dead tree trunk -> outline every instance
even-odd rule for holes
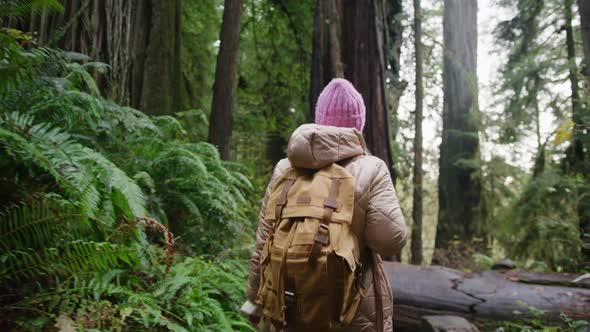
[[[416,63],[415,102],[416,104],[415,115],[414,162],[413,177],[413,199],[412,216],[413,218],[411,248],[412,263],[418,265],[422,264],[422,176],[423,172],[422,167],[422,130],[423,108],[423,65],[422,42],[422,16],[420,0],[414,0],[414,19],[415,57]]]
[[[439,176],[439,219],[437,229],[436,248],[446,247],[448,242],[453,239],[469,240],[474,236],[479,217],[480,188],[479,173],[479,144],[477,116],[478,108],[478,93],[476,69],[477,65],[477,0],[445,0],[445,6],[443,22],[444,44],[444,68],[443,79],[444,101],[442,142],[440,147]]]
[[[310,103],[310,113],[313,115],[318,96],[331,79],[340,75],[339,71],[340,65],[336,63],[339,57],[343,68],[343,76],[352,82],[363,97],[366,106],[367,114],[366,124],[364,132],[368,146],[372,153],[385,161],[391,170],[392,164],[392,157],[390,141],[390,122],[386,99],[385,83],[386,75],[386,67],[384,54],[386,37],[386,17],[384,0],[358,1],[350,1],[332,0],[327,2],[319,0],[316,3],[316,13],[314,25]],[[334,42],[334,36],[338,36],[339,42]],[[331,25],[338,21],[336,27]]]
[[[573,319],[590,319],[590,282],[582,283],[572,283],[577,275],[559,274],[550,274],[490,271],[468,274],[460,271],[438,266],[422,267],[397,263],[385,262],[385,271],[390,282],[394,298],[394,325],[397,331],[416,331],[421,322],[422,317],[432,315],[447,315],[460,316],[481,325],[499,325],[501,321],[517,321],[535,317],[535,312],[544,311],[541,319],[554,323],[561,323],[560,314],[564,313]]]
[[[240,26],[240,20],[242,12],[242,0],[225,0],[224,10],[220,36],[220,47],[217,59],[211,111],[210,117],[209,138],[209,142],[218,147],[222,159],[227,160],[230,156],[230,144],[232,132],[233,116],[233,111],[235,103],[235,94],[237,82],[238,54],[239,48]]]

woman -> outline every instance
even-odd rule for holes
[[[260,274],[260,253],[268,237],[271,225],[265,221],[264,214],[269,195],[276,181],[290,167],[317,169],[321,165],[339,163],[356,178],[355,201],[352,228],[362,247],[367,247],[372,254],[362,277],[366,292],[350,326],[342,331],[392,331],[392,296],[389,284],[383,271],[383,266],[379,255],[390,256],[399,254],[406,241],[407,230],[386,163],[373,156],[369,156],[361,133],[365,123],[365,106],[361,96],[351,83],[343,79],[334,79],[325,87],[318,100],[315,113],[316,123],[301,126],[292,134],[288,147],[288,158],[280,161],[276,166],[266,192],[259,219],[255,248],[251,258],[247,294],[248,300],[241,310],[250,315],[250,319],[256,326],[259,320],[259,306],[254,304],[259,286]]]

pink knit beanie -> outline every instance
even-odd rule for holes
[[[355,128],[362,132],[365,122],[365,106],[361,95],[350,82],[345,79],[338,78],[332,80],[323,90],[318,99],[315,112],[315,124],[342,127]]]

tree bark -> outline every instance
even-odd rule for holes
[[[582,72],[585,78],[584,95],[584,101],[579,111],[579,115],[574,117],[573,120],[576,125],[586,129],[578,130],[574,132],[574,138],[576,142],[576,149],[581,157],[581,163],[582,168],[581,173],[586,181],[586,183],[590,183],[590,163],[588,150],[590,143],[590,124],[588,120],[582,120],[590,114],[590,2],[586,0],[578,0],[578,4],[581,22],[581,31],[584,53],[584,63],[582,68]],[[587,186],[578,207],[578,213],[580,217],[580,225],[581,237],[585,233],[590,236],[590,191]],[[590,266],[590,248],[582,248],[582,254],[587,266]],[[583,242],[590,246],[589,240],[585,239]]]
[[[337,0],[328,0],[327,4],[329,7],[329,27],[330,49],[330,57],[332,69],[332,73],[333,77],[338,78],[344,77],[344,71],[342,62],[342,58],[340,42],[341,35],[340,26],[340,15],[337,6]]]
[[[126,1],[108,0],[63,0],[64,13],[50,14],[45,12],[41,15],[34,15],[26,22],[17,23],[17,27],[24,31],[37,32],[40,45],[56,46],[65,50],[86,54],[94,61],[106,62],[111,68],[104,74],[98,72],[94,74],[100,89],[109,98],[118,103],[138,108],[150,114],[172,114],[179,109],[178,101],[180,60],[180,8],[181,0],[160,1],[156,0],[130,0]]]
[[[385,262],[385,272],[390,282],[394,298],[394,325],[397,331],[416,331],[421,324],[421,317],[432,315],[449,315],[460,316],[480,325],[492,324],[497,327],[501,321],[511,321],[534,318],[539,309],[545,312],[540,318],[546,322],[561,323],[560,314],[564,313],[573,319],[590,319],[590,296],[589,281],[580,284],[561,280],[573,280],[578,276],[564,274],[557,278],[553,274],[525,273],[523,277],[519,272],[484,271],[477,273],[467,273],[439,266],[421,267],[413,265]]]
[[[440,149],[439,174],[439,211],[436,241],[436,248],[444,248],[452,239],[470,240],[474,236],[479,218],[480,188],[479,171],[479,143],[477,118],[478,106],[477,100],[478,96],[477,77],[477,0],[445,0],[445,10],[443,22],[444,43],[445,47],[443,80],[444,100],[442,141]]]
[[[584,63],[582,72],[588,81],[590,78],[590,2],[586,0],[577,0],[579,10],[581,25],[581,31],[584,53]]]
[[[311,73],[309,99],[309,116],[310,122],[313,122],[315,117],[315,108],[319,95],[324,87],[332,77],[330,69],[325,68],[325,63],[328,56],[328,49],[330,48],[325,45],[327,40],[325,23],[326,17],[325,1],[320,0],[316,0],[312,41],[312,50]]]
[[[571,88],[572,112],[574,119],[579,111],[580,103],[580,96],[576,60],[576,56],[574,34],[572,26],[573,14],[572,10],[573,0],[566,0],[564,5],[565,19],[566,44],[567,48],[567,54],[569,65],[569,77]]]
[[[422,164],[422,139],[423,101],[424,96],[423,85],[423,62],[422,39],[422,13],[420,0],[414,0],[414,35],[416,68],[415,79],[415,101],[416,105],[415,114],[414,160],[413,179],[413,200],[412,215],[413,219],[412,230],[411,251],[412,263],[418,265],[422,264],[422,212],[423,207],[422,196],[422,179],[423,175]]]
[[[310,114],[314,114],[316,101],[323,88],[330,80],[338,75],[337,69],[339,65],[334,65],[336,52],[330,44],[330,27],[326,26],[330,20],[325,18],[333,17],[334,13],[330,14],[329,2],[335,4],[335,14],[340,20],[339,29],[340,33],[339,42],[344,77],[349,80],[362,95],[366,106],[366,124],[364,132],[368,146],[372,153],[386,162],[390,170],[392,166],[392,155],[390,141],[390,122],[386,99],[385,83],[386,73],[385,56],[386,26],[385,5],[384,0],[358,1],[344,1],[338,0],[326,2],[320,0],[316,1],[316,10],[314,26],[310,103]]]
[[[180,84],[181,80],[180,69],[180,0],[164,1],[152,0],[151,7],[149,42],[146,46],[146,55],[144,67],[143,87],[141,101],[141,108],[145,113],[159,115],[172,114],[180,109]]]
[[[572,8],[574,0],[566,0],[564,6],[567,54],[569,66],[569,78],[571,87],[572,119],[574,123],[573,138],[572,144],[566,153],[569,160],[568,165],[575,175],[582,177],[588,178],[587,172],[590,171],[586,162],[583,135],[584,137],[584,120],[583,115],[584,109],[580,100],[580,92],[578,78],[578,71],[576,61],[576,55],[574,33],[572,26],[573,14]],[[590,200],[587,196],[590,192],[581,185],[577,210],[579,221],[579,230],[582,243],[590,244],[586,237],[590,235]],[[590,248],[586,247],[582,245],[581,251],[583,263],[590,265]],[[584,8],[580,7],[580,12],[582,16]]]
[[[403,29],[402,19],[400,14],[403,13],[402,0],[386,0],[387,14],[386,13],[387,32],[387,40],[385,54],[386,54],[387,76],[387,101],[391,118],[391,136],[395,139],[399,130],[399,123],[397,113],[399,106],[399,101],[408,83],[400,79],[400,64]],[[396,169],[396,156],[394,151],[394,172],[396,178],[398,173]]]
[[[242,0],[225,0],[223,17],[220,35],[220,46],[216,64],[215,79],[213,90],[213,97],[210,117],[209,138],[209,142],[218,147],[222,159],[227,160],[230,158],[230,144],[232,132],[233,116],[233,111],[235,104],[235,94],[237,82],[238,57],[240,30],[240,20],[242,12]]]

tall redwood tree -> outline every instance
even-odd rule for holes
[[[230,144],[232,132],[233,118],[233,110],[235,106],[235,93],[237,85],[238,54],[239,48],[240,26],[240,20],[242,13],[242,0],[225,0],[223,17],[220,35],[220,46],[217,58],[212,104],[210,117],[209,138],[209,142],[218,147],[222,159],[226,160],[230,158]]]
[[[574,171],[582,178],[587,185],[581,187],[580,198],[578,205],[579,229],[582,242],[587,245],[582,247],[582,258],[587,265],[590,265],[590,223],[590,189],[587,184],[590,183],[590,153],[587,151],[590,146],[590,133],[587,128],[590,126],[590,95],[590,2],[587,0],[578,0],[578,4],[581,24],[581,30],[584,58],[582,69],[585,84],[581,94],[577,80],[577,69],[570,73],[570,80],[572,88],[572,119],[575,125],[574,129],[572,149],[570,157]],[[568,58],[575,64],[575,44],[572,26],[573,13],[571,0],[567,0],[565,5]],[[575,65],[569,68],[576,69]]]
[[[180,60],[180,46],[181,0],[166,0],[86,1],[62,0],[64,11],[60,13],[51,13],[45,12],[41,15],[32,15],[30,18],[7,23],[24,31],[38,32],[37,37],[41,45],[55,47],[88,55],[90,61],[99,61],[109,64],[109,69],[103,74],[95,73],[99,87],[109,98],[119,103],[141,109],[147,113],[156,115],[171,114],[179,110]]]
[[[440,148],[439,175],[439,211],[436,241],[436,248],[446,247],[452,239],[470,240],[474,237],[479,219],[479,209],[481,190],[479,175],[479,142],[477,116],[478,111],[477,62],[477,0],[445,0],[444,5],[443,31],[444,37],[444,62],[443,81],[444,99],[442,140]]]
[[[415,101],[416,105],[415,112],[415,125],[413,179],[413,199],[412,216],[413,220],[412,229],[411,252],[411,260],[413,264],[422,264],[422,225],[423,207],[422,192],[423,174],[422,163],[423,151],[422,146],[423,142],[422,131],[424,90],[423,83],[423,58],[422,35],[422,13],[420,0],[414,0],[414,35],[416,70],[415,77]]]
[[[388,43],[387,18],[396,16],[389,14],[388,9],[393,8],[401,11],[401,5],[393,7],[384,0],[352,1],[330,0],[324,1],[318,0],[316,4],[316,13],[314,25],[311,81],[310,102],[310,111],[313,116],[316,101],[323,87],[333,78],[342,76],[352,82],[363,97],[367,112],[367,118],[364,134],[369,148],[372,153],[385,161],[389,168],[392,169],[392,161],[390,125],[390,118],[386,98],[386,76],[387,72],[386,55],[390,48]]]

